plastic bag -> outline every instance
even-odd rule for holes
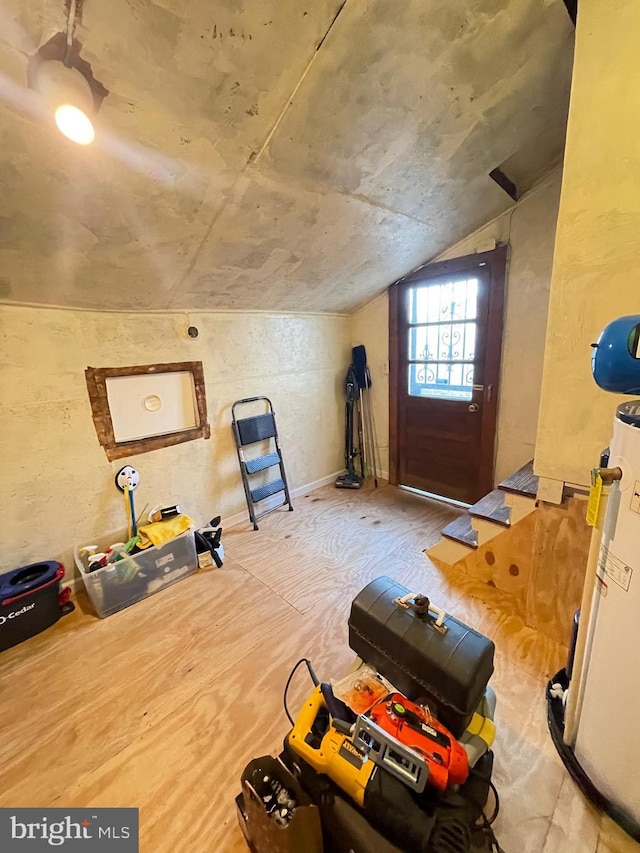
[[[343,678],[332,683],[332,689],[335,696],[346,704],[355,714],[364,714],[379,701],[393,691],[391,685],[387,682],[371,667],[365,664]]]

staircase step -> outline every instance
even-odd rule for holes
[[[432,563],[442,570],[449,568],[465,560],[471,555],[475,555],[477,550],[450,539],[442,538],[435,545],[423,551]]]
[[[508,477],[499,484],[498,488],[506,492],[513,493],[535,498],[537,494],[538,484],[538,478],[533,472],[533,459],[530,462]]]
[[[469,508],[468,512],[473,517],[487,520],[496,524],[506,527],[510,527],[510,508],[505,503],[505,493],[499,489],[495,489]]]
[[[478,532],[472,527],[471,520],[471,516],[466,512],[448,524],[441,532],[442,536],[460,543],[470,548],[476,549],[478,546]]]
[[[504,492],[505,504],[510,508],[510,522],[512,526],[516,524],[525,517],[535,511],[537,504],[537,498],[515,493]]]

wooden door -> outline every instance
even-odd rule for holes
[[[390,482],[473,504],[493,488],[495,436],[504,306],[504,286],[507,246],[499,246],[495,250],[429,265],[393,285],[390,295]]]

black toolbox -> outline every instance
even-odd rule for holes
[[[460,737],[468,724],[493,672],[494,643],[483,635],[451,616],[434,609],[424,596],[417,596],[389,577],[382,576],[369,583],[353,600],[349,620],[349,645],[361,659],[372,666],[401,692],[414,701],[419,699],[426,700],[437,717],[456,737]]]

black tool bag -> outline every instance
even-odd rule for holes
[[[467,726],[493,672],[494,643],[478,632],[432,605],[425,596],[414,594],[392,579],[383,576],[371,582],[353,600],[349,620],[349,645],[360,658],[373,667],[412,701],[426,700],[437,717],[456,737],[460,737]]]
[[[493,765],[493,754],[490,750],[479,761],[467,782],[456,791],[440,794],[430,787],[421,795],[417,795],[401,782],[380,768],[375,772],[365,794],[364,808],[360,808],[326,776],[318,773],[295,753],[286,742],[280,759],[291,771],[314,802],[318,805],[321,819],[325,853],[469,853],[489,850],[488,836],[476,823],[488,798]]]
[[[251,761],[244,770],[241,779],[242,791],[236,798],[237,817],[246,842],[254,853],[323,853],[322,831],[318,807],[312,802],[298,780],[282,761],[267,755]],[[284,790],[291,808],[281,810],[276,805],[275,792]],[[282,812],[291,812],[286,820],[282,819]],[[267,806],[268,800],[273,800],[271,807]],[[265,783],[271,779],[271,787]],[[266,792],[273,796],[264,796]]]

